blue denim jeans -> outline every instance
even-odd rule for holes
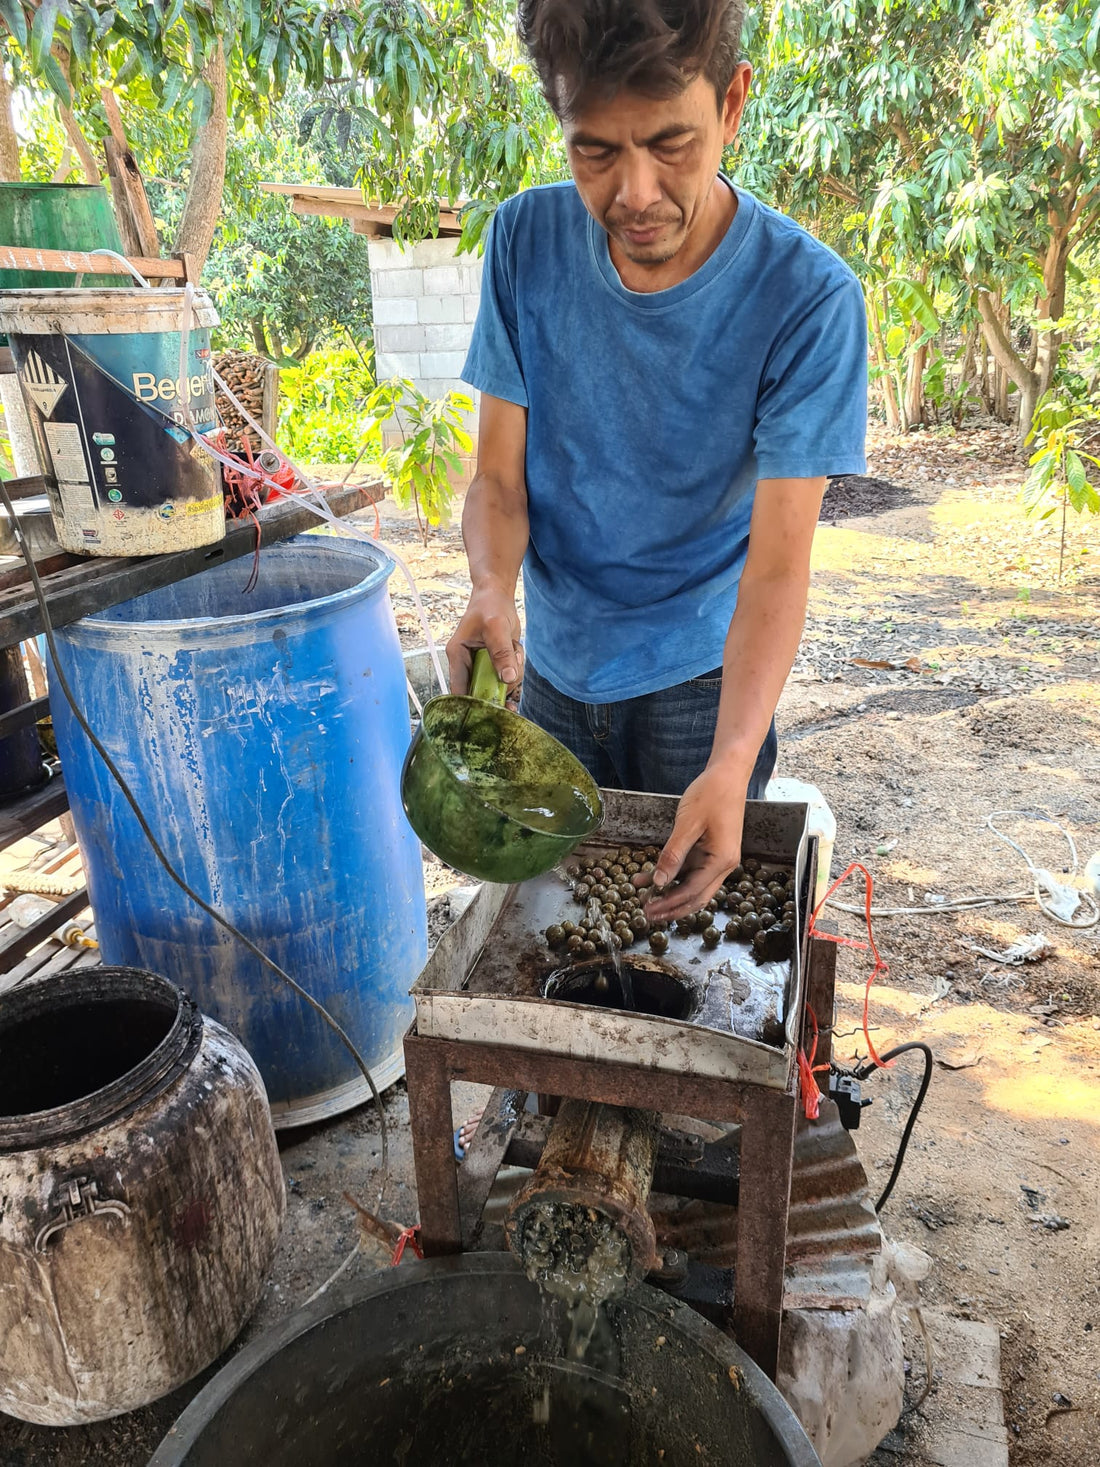
[[[527,660],[519,712],[546,730],[571,750],[601,787],[679,796],[702,771],[711,753],[722,683],[721,669],[657,692],[607,704],[586,704],[566,696],[545,680]],[[748,799],[761,799],[777,762],[777,737],[773,720],[749,780]]]

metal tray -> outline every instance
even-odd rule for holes
[[[695,1018],[681,1020],[591,1006],[541,996],[547,977],[563,965],[563,954],[550,950],[542,933],[547,926],[577,913],[566,878],[558,870],[516,886],[485,885],[442,938],[412,989],[419,1035],[450,1040],[504,1044],[575,1057],[645,1065],[657,1070],[732,1078],[776,1088],[788,1088],[794,1068],[804,969],[803,933],[812,842],[807,833],[808,807],[805,803],[753,801],[746,805],[743,854],[795,871],[795,950],[789,961],[757,966],[741,943],[705,949],[698,936],[672,935],[668,951],[660,960],[646,959],[690,982],[702,1002]],[[678,802],[674,797],[603,790],[605,817],[601,830],[581,850],[595,852],[623,844],[663,844],[671,832]],[[625,958],[638,957],[640,949],[629,949]]]

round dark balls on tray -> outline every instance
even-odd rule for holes
[[[704,929],[702,936],[703,943],[706,948],[711,949],[715,948],[719,943],[721,935],[717,928],[712,925]]]
[[[556,948],[561,946],[566,940],[566,934],[562,926],[554,923],[545,930],[545,935],[547,942],[551,948]]]
[[[649,938],[649,944],[652,951],[658,955],[664,954],[668,950],[669,944],[669,939],[667,933],[662,930],[650,931]]]

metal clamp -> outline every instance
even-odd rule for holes
[[[97,1181],[84,1177],[77,1177],[69,1180],[63,1184],[54,1200],[58,1210],[55,1216],[40,1229],[35,1240],[35,1253],[42,1253],[53,1236],[81,1218],[100,1215],[112,1215],[125,1221],[130,1217],[131,1208],[120,1200],[100,1199]]]

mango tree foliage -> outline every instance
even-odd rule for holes
[[[947,299],[961,323],[979,321],[990,352],[1019,389],[1021,439],[1027,434],[1037,398],[1051,385],[1057,365],[1068,263],[1100,219],[1100,10],[1093,0],[993,0],[933,0],[917,6],[910,0],[776,0],[752,41],[755,98],[745,125],[742,178],[837,243],[859,268],[866,282],[874,349],[881,373],[889,366],[889,320],[903,320],[910,363],[918,363],[936,323],[933,300]],[[1031,328],[1031,351],[1021,351],[1008,311]],[[902,420],[913,373],[892,405]]]
[[[463,0],[440,0],[433,10],[415,0],[375,0],[344,8],[311,0],[0,0],[0,16],[18,81],[37,81],[51,89],[61,106],[75,108],[93,138],[106,130],[97,88],[105,84],[166,114],[187,116],[194,152],[220,108],[260,120],[294,79],[316,99],[302,119],[303,140],[316,127],[346,150],[354,145],[355,168],[370,197],[403,206],[397,233],[417,237],[436,232],[439,202],[471,201],[464,222],[466,244],[474,243],[499,200],[554,169],[544,144],[547,114],[516,48],[513,13],[502,0],[472,6]]]
[[[230,133],[220,214],[203,278],[217,305],[222,322],[217,344],[253,348],[281,364],[301,360],[318,345],[357,345],[369,352],[371,333],[370,282],[367,240],[344,221],[292,214],[286,197],[263,191],[263,182],[292,182],[352,186],[355,178],[349,159],[340,155],[334,142],[298,143],[298,122],[306,103],[300,90],[292,84],[282,102],[268,110],[262,124],[241,117]],[[188,163],[186,128],[150,108],[132,106],[123,109],[128,135],[147,172],[147,189],[161,233],[170,238],[175,233],[184,200]]]
[[[345,18],[342,28],[348,56],[355,59],[349,77],[332,79],[302,121],[302,138],[332,129],[343,146],[352,146],[367,196],[402,208],[394,229],[399,238],[420,238],[437,230],[439,202],[463,206],[463,248],[470,248],[479,239],[498,203],[524,187],[567,174],[564,151],[549,142],[556,129],[514,37],[514,9],[500,0],[473,6],[461,0],[443,0],[432,13],[416,0],[387,0],[363,9],[354,23]]]

